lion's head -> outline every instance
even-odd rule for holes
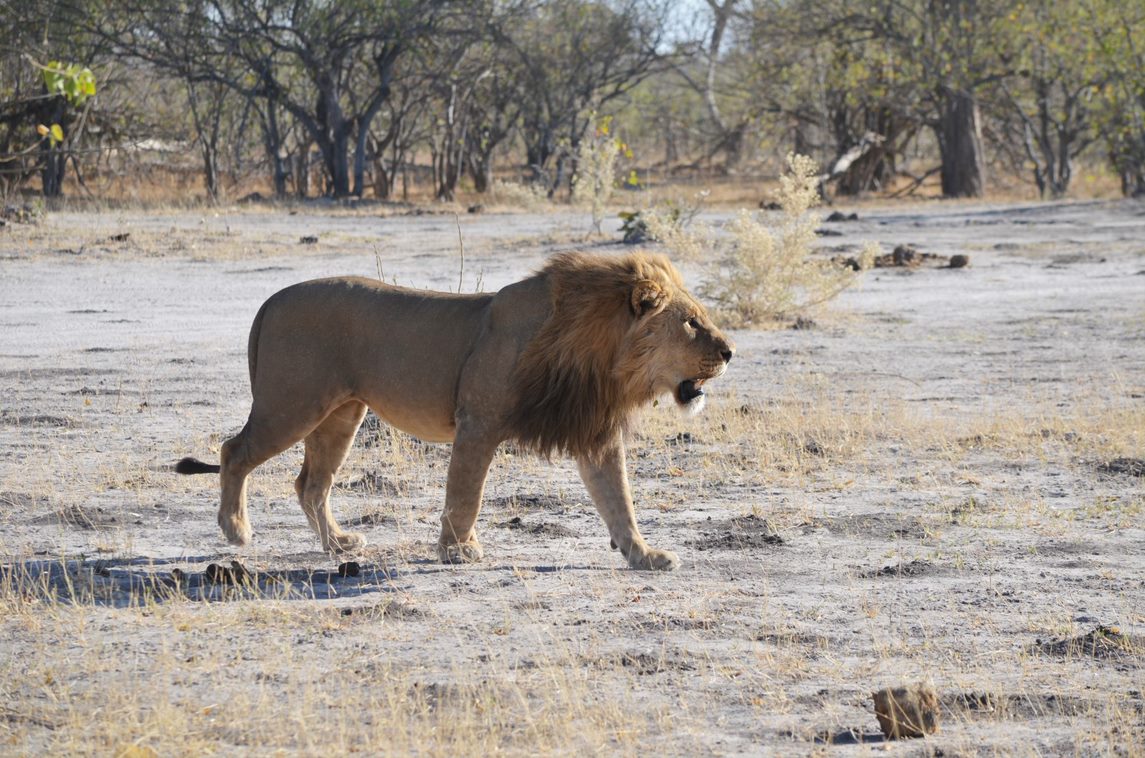
[[[664,256],[637,253],[617,258],[568,253],[553,257],[538,275],[547,279],[552,299],[549,317],[521,355],[514,374],[515,405],[509,426],[517,442],[546,456],[559,451],[575,456],[596,456],[624,429],[633,410],[661,395],[670,394],[680,407],[697,411],[703,404],[703,384],[723,373],[734,352],[734,344],[715,327],[703,306],[685,290],[680,274]]]

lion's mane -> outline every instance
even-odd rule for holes
[[[600,258],[569,253],[554,256],[539,273],[550,281],[551,313],[521,356],[512,378],[517,400],[509,422],[513,439],[525,448],[550,458],[554,453],[596,457],[624,430],[634,409],[652,400],[651,388],[642,380],[647,361],[663,336],[659,332],[640,328],[640,316],[662,309],[665,302],[684,286],[679,274],[664,256],[636,253],[619,258]]]

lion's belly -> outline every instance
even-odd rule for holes
[[[455,435],[455,424],[451,413],[447,419],[437,409],[423,411],[419,409],[379,403],[367,403],[379,418],[394,427],[425,442],[436,443],[452,443]]]

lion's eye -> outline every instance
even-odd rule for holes
[[[686,322],[688,326],[694,330],[700,330],[701,326],[697,318],[693,317]]]

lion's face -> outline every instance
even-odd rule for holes
[[[643,356],[643,366],[637,373],[647,392],[655,396],[671,394],[679,407],[690,412],[698,412],[704,404],[704,383],[724,373],[735,351],[734,344],[713,323],[705,308],[684,290],[678,289],[670,294],[664,307],[648,314],[638,324],[629,357]]]
[[[519,444],[545,455],[558,451],[591,458],[615,443],[633,411],[662,395],[672,395],[680,407],[695,412],[703,406],[705,382],[722,374],[735,351],[731,341],[716,328],[703,306],[686,291],[681,275],[664,256],[637,253],[613,258],[569,253],[553,257],[541,274],[550,289],[551,313],[519,359],[513,377],[516,405],[507,426]]]

